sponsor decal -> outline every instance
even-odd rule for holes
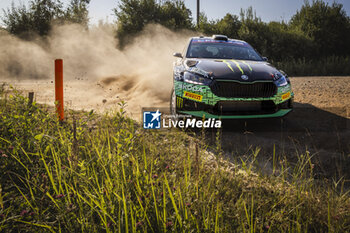
[[[239,63],[237,61],[233,60],[231,61],[235,63],[237,68],[241,71],[241,72],[243,76],[244,72],[242,68],[241,68]]]
[[[285,93],[289,91],[290,91],[290,87],[288,84],[287,86],[281,87],[279,87],[279,92],[281,93]]]
[[[178,108],[182,108],[183,106],[183,98],[179,97],[177,97],[177,106]]]
[[[240,45],[248,47],[248,44],[244,42],[240,41],[236,41],[230,40],[226,41],[210,39],[194,39],[193,38],[192,43],[224,43]]]
[[[182,82],[174,82],[175,88],[175,90],[182,89],[183,87],[183,86]]]
[[[241,71],[242,75],[244,75],[244,72],[242,68],[241,69],[241,64],[235,60],[230,60],[231,62],[235,64],[237,68]],[[235,72],[229,61],[225,60],[219,61],[221,60],[215,60],[219,62],[224,62],[230,69],[233,72]],[[241,62],[248,66],[248,67],[250,71],[254,70],[252,68],[247,62],[243,61]]]
[[[186,98],[201,102],[203,97],[204,96],[193,93],[185,91],[184,92],[184,97],[186,97]]]
[[[221,61],[223,62],[229,67],[232,72],[234,72],[234,70],[229,62],[225,60]]]
[[[183,89],[187,90],[188,91],[200,92],[204,92],[205,91],[205,87],[191,84],[183,84]]]
[[[146,129],[160,129],[161,127],[161,114],[158,109],[157,111],[147,111],[143,112],[143,128]]]
[[[249,71],[253,71],[252,67],[246,62],[244,61],[241,62],[243,63],[248,66],[248,68],[251,70]]]
[[[281,99],[284,100],[288,99],[291,95],[290,91],[289,93],[288,91],[287,93],[282,95]]]

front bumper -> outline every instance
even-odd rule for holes
[[[179,113],[184,114],[191,115],[195,117],[201,118],[205,117],[203,118],[209,119],[207,118],[224,119],[245,119],[264,118],[276,118],[285,116],[287,114],[293,110],[291,109],[281,109],[274,113],[270,114],[265,114],[245,115],[217,115],[211,114],[207,112],[203,111],[178,111]]]
[[[289,113],[292,109],[294,95],[289,84],[283,87],[279,87],[274,95],[270,97],[252,98],[232,98],[220,97],[214,94],[208,86],[202,85],[191,84],[175,80],[174,86],[176,97],[176,108],[178,113],[191,115],[197,117],[228,119],[260,118],[266,118],[281,117]]]

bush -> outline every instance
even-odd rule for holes
[[[216,34],[225,34],[232,38],[245,40],[261,53],[287,72],[290,71],[291,75],[330,75],[334,74],[339,75],[350,75],[348,67],[345,63],[350,55],[350,46],[348,42],[350,39],[350,20],[343,8],[341,4],[334,3],[331,5],[319,0],[315,0],[310,4],[307,0],[299,11],[295,14],[289,22],[273,22],[265,23],[258,17],[251,7],[246,10],[241,10],[240,19],[236,16],[228,14],[222,19],[214,21],[209,21],[205,16],[201,17],[200,30],[207,35]]]

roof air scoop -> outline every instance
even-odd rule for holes
[[[213,34],[212,39],[217,40],[228,41],[228,37],[224,35],[214,35]]]

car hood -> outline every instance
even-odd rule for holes
[[[184,61],[187,66],[191,66],[204,71],[210,73],[213,79],[218,79],[237,80],[243,82],[250,82],[262,80],[264,81],[269,80],[273,80],[272,75],[279,71],[269,63],[264,61],[235,60],[209,59],[188,59]],[[247,80],[242,79],[242,75],[248,76]]]

